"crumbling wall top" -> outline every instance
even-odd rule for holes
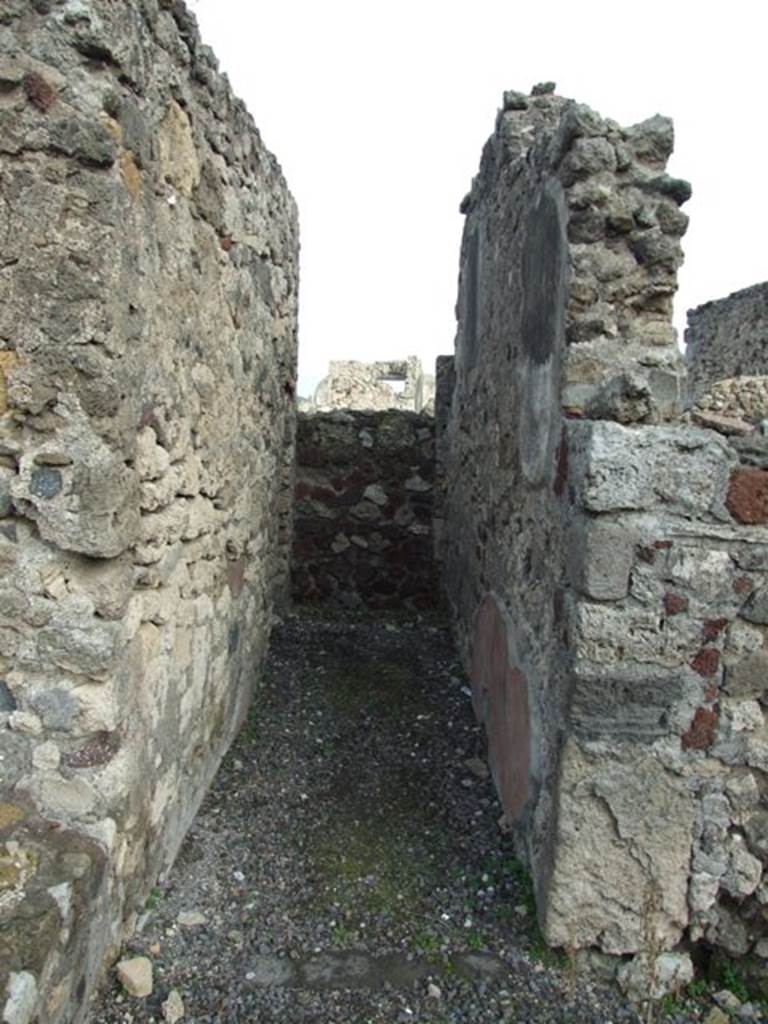
[[[330,361],[327,375],[317,387],[314,395],[301,410],[311,412],[338,409],[377,410],[391,408],[397,408],[420,412],[432,412],[434,404],[434,377],[424,373],[420,360],[415,355],[406,358],[367,363],[359,361]]]
[[[544,83],[527,94],[506,91],[494,131],[483,150],[480,169],[460,207],[467,216],[463,253],[465,282],[462,288],[457,367],[471,365],[488,329],[483,317],[492,307],[480,289],[488,287],[487,268],[496,257],[497,236],[488,229],[491,221],[503,221],[515,204],[506,198],[539,188],[538,211],[558,197],[567,233],[567,306],[564,318],[562,404],[568,415],[651,423],[676,418],[682,407],[685,374],[672,321],[672,305],[682,253],[680,241],[689,220],[680,207],[691,195],[690,184],[665,173],[674,138],[672,120],[658,114],[634,126],[622,127],[584,105],[556,95],[553,83]],[[532,237],[541,217],[532,212],[526,222],[505,224],[504,230]],[[532,249],[526,241],[509,287],[516,287],[526,269],[525,253]],[[551,239],[544,248],[553,251]]]

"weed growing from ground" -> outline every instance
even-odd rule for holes
[[[507,856],[490,865],[486,874],[497,886],[504,881],[511,881],[518,903],[524,907],[526,912],[525,917],[529,942],[529,954],[532,959],[548,967],[562,968],[566,966],[567,959],[562,952],[549,947],[541,931],[538,921],[536,899],[532,877],[526,865],[516,857]],[[497,909],[497,916],[511,916],[514,911],[506,907]]]
[[[693,999],[698,999],[705,995],[709,990],[709,984],[707,980],[703,978],[698,978],[690,982],[687,988],[688,995]]]
[[[156,909],[163,895],[162,890],[158,888],[152,888],[145,902],[145,910],[150,911]]]
[[[668,995],[663,998],[659,1005],[662,1014],[666,1016],[674,1016],[682,1012],[685,1007],[684,1003],[674,996]]]
[[[439,937],[431,932],[423,931],[416,933],[413,939],[413,945],[417,952],[428,957],[436,956],[441,950],[441,942]]]
[[[742,1002],[746,1002],[750,1001],[750,994],[746,984],[741,976],[731,963],[725,962],[720,969],[719,981],[721,987],[728,990]]]
[[[332,926],[330,935],[334,945],[341,948],[347,948],[354,944],[357,938],[356,932],[352,929],[340,924]]]

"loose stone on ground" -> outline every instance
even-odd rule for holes
[[[162,1004],[163,1017],[167,1024],[176,1024],[184,1018],[185,1013],[185,1009],[183,1001],[177,990],[173,989],[169,994],[167,999]]]
[[[117,977],[126,992],[131,996],[138,998],[142,998],[151,994],[153,989],[153,979],[152,964],[148,957],[140,956],[121,961],[116,968]]]

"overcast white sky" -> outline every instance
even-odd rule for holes
[[[417,354],[430,370],[437,354],[453,352],[454,310],[462,219],[457,208],[473,177],[505,88],[527,91],[536,81],[555,80],[560,94],[572,97],[627,125],[659,112],[675,118],[677,146],[669,170],[693,184],[676,316],[679,331],[689,307],[768,278],[768,205],[764,175],[768,166],[767,81],[768,4],[736,0],[728,3],[576,0],[521,3],[475,0],[189,0],[203,34],[252,113],[268,147],[277,155],[299,207],[301,224],[300,393],[309,394],[332,358],[382,359]]]

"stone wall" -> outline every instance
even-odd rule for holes
[[[295,207],[277,166],[179,0],[141,0],[127,5],[98,0],[7,0],[0,13],[0,217],[3,238],[0,277],[0,492],[0,736],[3,792],[0,796],[0,988],[5,1021],[81,1021],[95,978],[133,926],[155,879],[168,868],[223,753],[247,710],[268,635],[274,591],[283,588],[287,564],[294,421],[297,232]]]
[[[319,383],[312,398],[300,400],[300,412],[325,412],[335,409],[379,409],[396,408],[418,412],[431,411],[434,403],[435,380],[433,376],[424,373],[420,360],[414,356],[403,359],[367,363],[359,361],[331,361],[327,375]],[[396,384],[401,384],[403,388],[397,389]]]
[[[434,555],[438,566],[442,561],[444,552],[446,500],[448,482],[446,477],[448,449],[447,438],[452,416],[452,404],[455,387],[455,361],[453,356],[439,356],[436,361],[434,415],[435,445],[435,484],[433,521],[434,543]]]
[[[293,597],[296,602],[319,601],[338,602],[349,607],[425,609],[436,604],[438,587],[434,568],[432,530],[434,466],[434,419],[400,410],[374,412],[344,411],[300,416],[297,439],[297,468],[294,547],[292,571]]]
[[[725,378],[767,374],[768,370],[768,282],[741,290],[722,299],[709,302],[688,312],[688,326],[685,333],[687,363],[691,396],[695,400],[714,383]]]
[[[654,929],[664,946],[701,940],[734,956],[753,955],[763,977],[768,896],[765,784],[768,779],[768,729],[766,725],[765,626],[762,608],[768,575],[768,443],[758,432],[741,439],[682,425],[638,427],[596,421],[569,424],[569,546],[566,625],[571,662],[570,701],[557,792],[558,823],[545,910],[547,933],[560,944],[595,944],[613,953],[644,949],[649,906]]]
[[[471,675],[475,708],[486,727],[491,768],[508,824],[531,867],[544,934],[555,945],[626,955],[700,939],[740,955],[764,953],[768,883],[764,881],[768,735],[761,665],[766,634],[760,611],[768,566],[768,446],[750,426],[742,438],[681,423],[685,378],[670,320],[686,217],[679,209],[691,188],[664,172],[672,144],[672,124],[660,116],[626,129],[558,96],[545,84],[529,95],[508,92],[463,211],[467,215],[461,256],[455,374],[438,374],[437,408],[450,410],[445,429],[438,428],[438,462],[446,481],[443,570],[460,646]]]

